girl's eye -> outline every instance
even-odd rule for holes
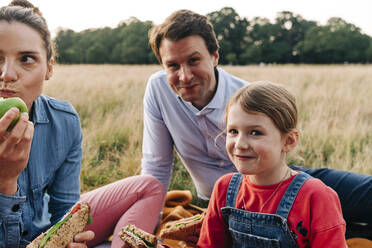
[[[22,55],[21,62],[23,63],[30,64],[34,62],[35,62],[35,57],[27,55],[23,56]]]
[[[252,130],[251,133],[251,135],[255,136],[262,135],[262,132],[261,132],[257,130]]]
[[[235,129],[229,129],[228,132],[229,134],[234,135],[238,133],[239,132]]]

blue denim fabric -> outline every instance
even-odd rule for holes
[[[69,103],[53,99],[42,94],[33,104],[32,120],[34,124],[34,134],[29,161],[25,169],[18,178],[18,190],[15,196],[0,195],[0,247],[23,247],[36,236],[57,222],[72,206],[80,197],[80,173],[82,152],[81,147],[82,136],[79,117],[74,109]]]
[[[242,178],[242,174],[236,172],[229,183],[226,200],[226,207],[221,209],[224,218],[229,227],[233,242],[233,248],[255,248],[259,247],[272,248],[277,248],[281,247],[292,248],[298,247],[297,243],[290,230],[288,225],[287,218],[298,192],[304,183],[311,177],[305,173],[299,173],[293,180],[280,201],[278,208],[275,214],[269,214],[257,213],[235,208],[235,202],[240,186]]]

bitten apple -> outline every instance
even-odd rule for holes
[[[14,107],[18,108],[20,112],[18,115],[12,122],[9,126],[7,130],[10,131],[16,124],[19,119],[21,113],[26,112],[28,112],[28,109],[26,105],[22,99],[18,97],[4,98],[0,97],[0,118],[9,110],[13,107]]]

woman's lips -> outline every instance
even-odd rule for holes
[[[10,97],[14,97],[16,94],[16,92],[11,90],[1,89],[0,92],[0,96],[3,97],[7,98]]]

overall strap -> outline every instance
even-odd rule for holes
[[[281,200],[277,210],[276,214],[281,216],[287,219],[292,206],[300,189],[305,182],[312,177],[304,172],[300,172],[300,173],[296,175],[287,189]]]
[[[236,197],[238,193],[243,176],[243,175],[239,173],[235,173],[231,179],[231,180],[228,187],[226,199],[226,207],[233,207],[234,209],[235,205]]]

